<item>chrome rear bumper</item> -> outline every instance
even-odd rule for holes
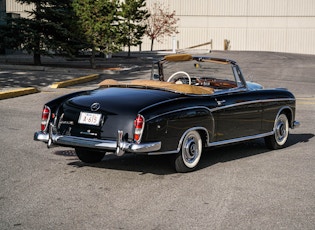
[[[106,151],[110,152],[114,152],[118,156],[122,156],[125,152],[136,153],[147,153],[156,151],[160,150],[161,146],[161,142],[155,142],[139,143],[141,144],[126,142],[122,140],[123,132],[118,130],[117,141],[97,139],[71,136],[65,136],[53,134],[50,130],[50,133],[46,133],[39,131],[34,133],[34,140],[43,142],[47,143],[48,148],[56,146],[76,147],[93,149]]]

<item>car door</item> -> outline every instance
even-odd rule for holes
[[[237,92],[217,95],[214,99],[217,104],[216,108],[213,108],[213,114],[215,122],[215,126],[214,139],[215,142],[220,141],[230,140],[232,139],[246,137],[258,134],[261,132],[262,111],[261,104],[256,96],[249,91],[241,91]]]

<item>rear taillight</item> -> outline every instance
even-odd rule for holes
[[[144,127],[145,121],[144,122],[144,117],[142,115],[138,115],[134,121],[134,129],[135,127],[134,136],[134,142],[135,140],[138,144],[141,140],[141,139]]]
[[[49,107],[48,106],[44,106],[42,113],[41,124],[41,131],[46,131],[46,130],[48,126],[49,121],[51,112]]]

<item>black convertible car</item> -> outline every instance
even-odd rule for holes
[[[106,80],[100,83],[100,87],[94,90],[77,92],[60,97],[45,104],[42,111],[41,130],[34,134],[34,140],[46,142],[48,147],[57,146],[74,147],[78,157],[82,162],[93,163],[101,161],[107,151],[120,156],[127,153],[154,155],[159,154],[170,154],[174,160],[174,165],[177,172],[186,172],[194,170],[198,165],[203,149],[208,147],[224,145],[259,138],[265,138],[266,146],[272,149],[276,149],[284,147],[289,135],[289,129],[298,126],[299,122],[295,121],[295,97],[288,90],[280,88],[270,89],[264,89],[261,85],[245,81],[240,68],[235,61],[210,57],[194,56],[186,54],[176,54],[167,56],[153,64],[151,80],[136,80],[129,82],[120,82],[113,80]]]

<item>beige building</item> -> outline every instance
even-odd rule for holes
[[[29,15],[30,14],[25,11],[30,11],[33,9],[33,5],[31,3],[30,5],[24,4],[24,5],[19,3],[14,0],[0,0],[0,24],[2,24],[6,23],[6,17],[28,17]]]
[[[177,48],[182,49],[204,43],[212,42],[212,44],[198,47],[204,49],[223,50],[227,48],[232,50],[289,52],[294,53],[315,54],[315,0],[209,0],[159,0],[169,6],[170,10],[175,10],[177,15],[180,20],[178,24],[179,33],[176,34]],[[155,43],[154,49],[172,49],[173,43],[173,38],[165,38],[162,44]],[[150,41],[145,37],[141,50],[148,50],[150,46]],[[147,6],[149,6],[157,0],[147,0]],[[225,40],[230,42],[225,44]]]
[[[226,49],[235,50],[244,50],[286,52],[310,54],[315,54],[315,0],[206,0],[158,0],[166,6],[171,10],[175,10],[177,16],[180,20],[178,24],[179,33],[172,37],[165,37],[163,43],[155,43],[154,48],[156,50],[174,49],[175,48],[182,49],[206,43],[208,44],[197,48],[202,49],[222,50]],[[14,0],[0,0],[0,11],[1,15],[8,13],[20,14],[23,18],[28,15],[23,10],[30,10],[31,6],[23,6],[19,4]],[[142,50],[150,50],[150,40],[145,37],[142,46]],[[147,0],[147,6],[150,7],[156,0]],[[135,46],[134,50],[140,49]]]

